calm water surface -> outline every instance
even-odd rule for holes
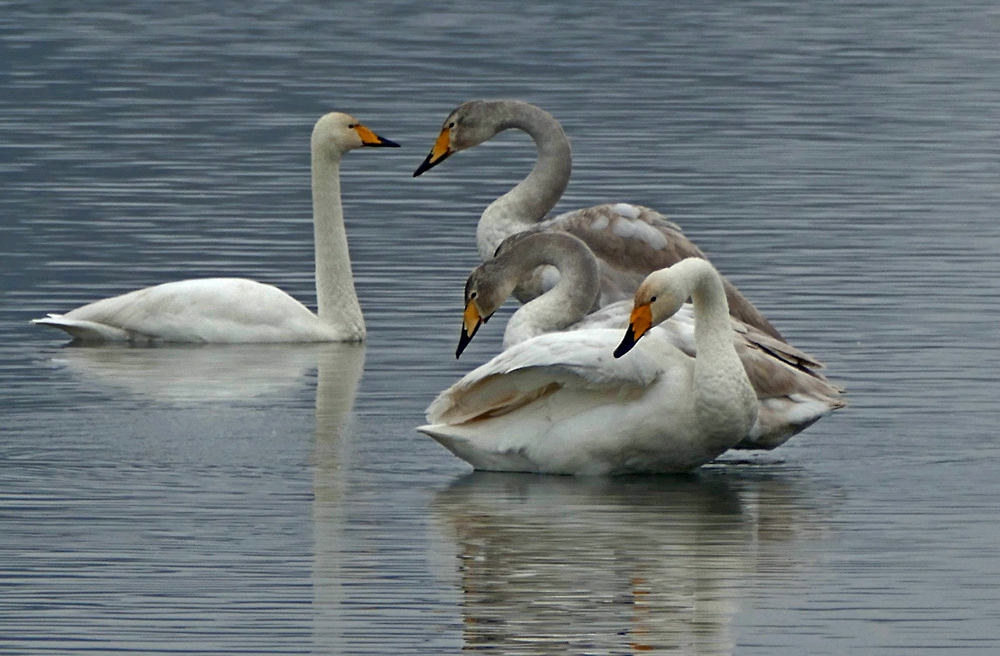
[[[0,2],[0,647],[1,654],[109,653],[434,654],[481,650],[508,653],[844,654],[995,653],[1000,650],[1000,482],[997,383],[1000,366],[1000,164],[997,126],[1000,13],[993,2],[845,2],[657,3],[479,3],[461,2],[336,4],[133,2],[102,10],[47,10],[41,3]],[[713,465],[691,476],[597,480],[477,474],[413,428],[436,392],[499,349],[502,321],[488,326],[459,363],[453,357],[464,277],[476,263],[475,221],[484,206],[528,171],[535,151],[525,135],[509,133],[414,180],[411,176],[453,106],[476,97],[514,97],[536,102],[559,117],[574,143],[575,173],[561,209],[618,200],[650,205],[672,216],[794,343],[829,362],[829,375],[849,387],[851,405],[770,454]],[[348,111],[405,148],[351,153],[343,164],[345,210],[358,289],[369,326],[367,345],[194,348],[67,348],[61,334],[28,325],[29,319],[139,287],[185,277],[237,274],[277,285],[314,304],[308,139],[315,118],[334,109]]]

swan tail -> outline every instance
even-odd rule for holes
[[[417,431],[430,436],[456,456],[471,465],[474,469],[484,471],[535,472],[543,470],[518,448],[504,448],[490,441],[476,440],[474,436],[462,434],[462,428],[446,424],[430,424],[418,427]]]
[[[750,434],[732,448],[743,450],[771,450],[783,444],[793,436],[803,431],[822,418],[837,410],[847,406],[846,399],[832,396],[808,397],[804,395],[793,394],[789,397],[760,400],[758,418]]]
[[[127,331],[122,329],[90,321],[70,319],[62,315],[56,314],[49,314],[44,318],[31,320],[31,324],[49,326],[63,330],[71,336],[76,342],[113,342],[134,341],[134,336]]]

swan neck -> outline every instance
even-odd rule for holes
[[[558,271],[559,280],[550,290],[525,304],[510,318],[505,335],[505,347],[538,335],[563,329],[581,320],[595,305],[600,292],[600,270],[596,259],[584,244],[571,242],[563,235],[539,234],[523,242],[528,247],[517,249],[517,256],[509,259],[511,269],[505,279],[516,282],[540,266],[550,265]]]
[[[691,259],[673,266],[691,262],[687,270],[692,272],[689,287],[695,315],[695,339],[697,354],[695,358],[695,410],[707,434],[706,439],[715,442],[714,447],[721,449],[729,448],[748,434],[756,418],[757,408],[756,395],[734,345],[731,321],[722,279],[706,261]]]
[[[738,361],[732,339],[728,305],[724,288],[718,276],[699,272],[692,276],[690,287],[695,319],[695,340],[700,363],[700,356],[704,354],[703,347],[708,349],[707,353],[714,357],[723,357],[731,355]]]
[[[312,187],[314,222],[315,257],[318,315],[320,321],[332,327],[345,330],[360,339],[364,336],[364,322],[354,285],[341,201],[340,180],[340,158],[314,148],[312,155]]]
[[[519,129],[529,134],[535,143],[538,157],[530,173],[514,187],[489,205],[483,213],[477,233],[481,256],[485,260],[491,258],[500,242],[506,237],[530,227],[543,219],[556,205],[568,186],[572,165],[571,147],[563,128],[551,114],[532,105],[521,102],[510,102],[503,105],[504,109],[497,133],[509,129]]]

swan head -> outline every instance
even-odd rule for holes
[[[500,308],[513,292],[517,282],[508,275],[503,263],[494,259],[484,263],[471,272],[466,282],[465,291],[465,308],[463,314],[463,323],[458,347],[456,351],[456,358],[460,357],[462,353],[472,340],[481,325],[487,322],[496,310]]]
[[[414,177],[418,176],[442,162],[454,153],[476,146],[492,138],[499,132],[509,127],[503,119],[504,114],[503,105],[511,101],[489,101],[477,100],[463,103],[450,114],[444,122],[441,130],[430,152],[414,173]]]
[[[655,326],[671,317],[680,309],[691,293],[689,278],[686,274],[689,267],[678,263],[669,268],[661,269],[650,274],[637,289],[628,327],[622,341],[614,352],[614,358],[620,358],[631,350],[642,336]]]
[[[314,151],[325,152],[339,157],[351,150],[363,147],[400,147],[397,143],[379,136],[356,119],[348,114],[333,112],[325,115],[316,122],[312,135],[312,147]]]

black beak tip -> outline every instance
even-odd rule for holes
[[[475,336],[482,322],[480,321],[475,326],[471,333],[467,333],[464,327],[460,332],[460,337],[458,346],[456,350],[456,359],[459,359],[461,355]]]
[[[444,154],[435,160],[433,150],[432,150],[418,168],[413,172],[413,177],[416,177],[439,164],[449,157],[452,153],[450,150],[445,152]]]
[[[401,147],[399,143],[393,141],[382,137],[378,137],[379,140],[375,143],[365,144],[374,147],[392,147],[396,148]]]
[[[631,350],[635,346],[636,342],[631,326],[627,330],[622,340],[622,341],[613,353],[614,359],[619,359]]]
[[[433,154],[429,154],[425,159],[418,167],[413,173],[413,177],[417,177],[428,170],[434,166],[430,163],[432,158]]]

